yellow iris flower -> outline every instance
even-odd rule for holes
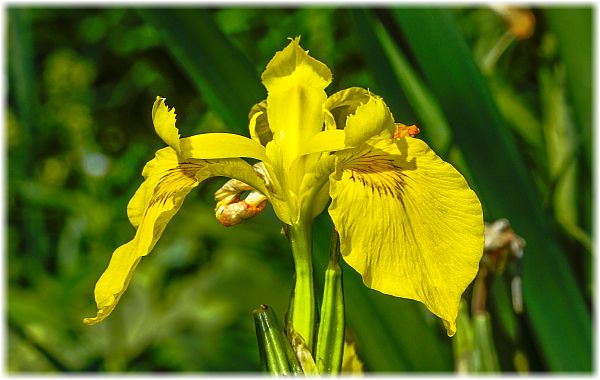
[[[307,225],[330,204],[328,210],[340,237],[340,248],[343,259],[360,274],[367,286],[386,294],[420,301],[432,312],[443,320],[449,336],[454,334],[459,303],[462,293],[475,276],[483,248],[483,218],[480,202],[460,173],[441,159],[422,141],[404,133],[394,135],[396,128],[392,114],[381,98],[362,88],[346,89],[327,97],[325,89],[333,80],[329,68],[304,51],[296,37],[270,61],[262,75],[262,81],[268,92],[267,99],[251,108],[249,127],[251,138],[226,133],[208,133],[181,139],[175,124],[175,111],[167,107],[163,98],[157,98],[152,110],[153,127],[168,146],[159,150],[143,169],[144,180],[127,207],[128,216],[136,231],[134,239],[116,249],[106,270],[96,285],[95,297],[98,308],[97,317],[84,319],[85,324],[96,324],[110,314],[123,294],[140,259],[151,251],[170,220],[180,208],[187,194],[203,180],[216,176],[233,178],[247,184],[266,197],[280,220],[290,226]],[[261,174],[240,157],[256,159],[263,163],[266,174]]]

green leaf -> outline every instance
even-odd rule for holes
[[[422,131],[422,135],[442,157],[446,157],[451,141],[451,133],[445,117],[436,100],[418,75],[410,66],[409,62],[398,47],[390,34],[377,19],[371,19],[368,12],[360,10],[352,10],[354,18],[357,25],[357,32],[365,42],[371,38],[366,54],[369,58],[369,62],[376,74],[376,78],[382,87],[384,99],[393,103],[398,97],[395,92],[401,90],[411,108],[401,104],[403,113],[407,113],[412,108],[417,116]],[[400,118],[395,121],[407,123]]]
[[[523,262],[523,292],[527,316],[550,369],[558,371],[591,371],[592,334],[590,313],[576,284],[573,273],[557,240],[555,233],[551,228],[532,180],[482,77],[474,62],[470,51],[449,11],[437,9],[404,9],[394,10],[394,17],[431,89],[441,105],[453,130],[453,134],[474,176],[474,186],[482,201],[487,221],[506,216],[514,228],[528,242]]]
[[[594,51],[592,41],[593,30],[592,21],[592,7],[551,7],[544,10],[544,14],[549,24],[550,29],[555,33],[558,40],[558,46],[561,53],[561,60],[565,62],[568,79],[568,84],[573,100],[573,105],[576,112],[576,116],[581,132],[581,145],[586,155],[587,161],[591,163],[591,146],[590,142],[592,138],[591,130],[592,126],[592,87],[593,83],[592,72],[592,60]]]
[[[15,7],[8,10],[8,18],[9,30],[8,41],[11,54],[7,57],[10,62],[9,66],[10,70],[12,90],[14,93],[18,115],[22,120],[24,128],[28,130],[35,129],[37,123],[33,122],[37,108],[37,104],[36,81],[37,77],[34,62],[34,58],[31,23],[31,9]]]
[[[395,81],[391,80],[390,73],[393,73],[392,64],[387,58],[373,31],[369,26],[370,21],[364,11],[352,10],[351,13],[362,48],[370,69],[377,82],[368,88],[384,98],[388,106],[394,115],[396,120],[401,121],[405,124],[412,124],[416,119],[404,93],[400,91],[401,87]]]

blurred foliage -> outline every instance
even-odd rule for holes
[[[224,180],[210,180],[192,194],[150,256],[138,267],[130,288],[112,317],[96,327],[85,327],[80,320],[95,313],[93,286],[109,260],[111,252],[134,234],[124,212],[128,201],[141,182],[141,168],[163,144],[151,129],[151,102],[160,94],[178,109],[178,126],[183,137],[208,130],[247,133],[245,118],[250,106],[266,95],[258,79],[267,61],[293,36],[302,35],[302,45],[332,69],[335,78],[328,92],[359,85],[384,96],[398,122],[420,124],[424,140],[464,173],[483,201],[487,220],[506,216],[528,243],[523,261],[524,317],[512,314],[506,277],[497,277],[490,291],[490,313],[501,370],[510,372],[527,366],[531,371],[591,371],[592,244],[591,121],[591,8],[533,9],[534,29],[530,38],[518,39],[507,35],[512,20],[490,8],[363,10],[318,8],[140,9],[12,7],[8,8],[8,107],[6,111],[7,187],[7,371],[12,372],[128,371],[253,372],[260,369],[251,310],[266,302],[282,317],[292,284],[293,267],[290,251],[271,210],[239,226],[226,229],[214,220],[212,194]],[[367,371],[453,371],[451,345],[439,321],[414,301],[396,299],[365,289],[356,273],[344,264],[348,326]],[[322,278],[331,223],[323,215],[315,225],[316,279]],[[437,57],[448,48],[454,53]]]

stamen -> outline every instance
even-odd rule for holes
[[[414,137],[420,133],[420,129],[415,125],[406,126],[405,124],[399,123],[395,123],[396,129],[393,136],[394,139],[399,139],[405,137],[405,136]]]

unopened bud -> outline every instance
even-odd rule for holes
[[[267,197],[247,184],[236,179],[231,179],[215,192],[215,199],[217,203],[215,207],[215,215],[218,221],[225,226],[229,227],[240,223],[258,214],[265,208],[267,201]],[[268,184],[268,175],[262,163],[254,165],[255,170],[260,177],[264,179],[266,184]],[[249,193],[245,199],[241,200],[241,194],[249,190]]]

